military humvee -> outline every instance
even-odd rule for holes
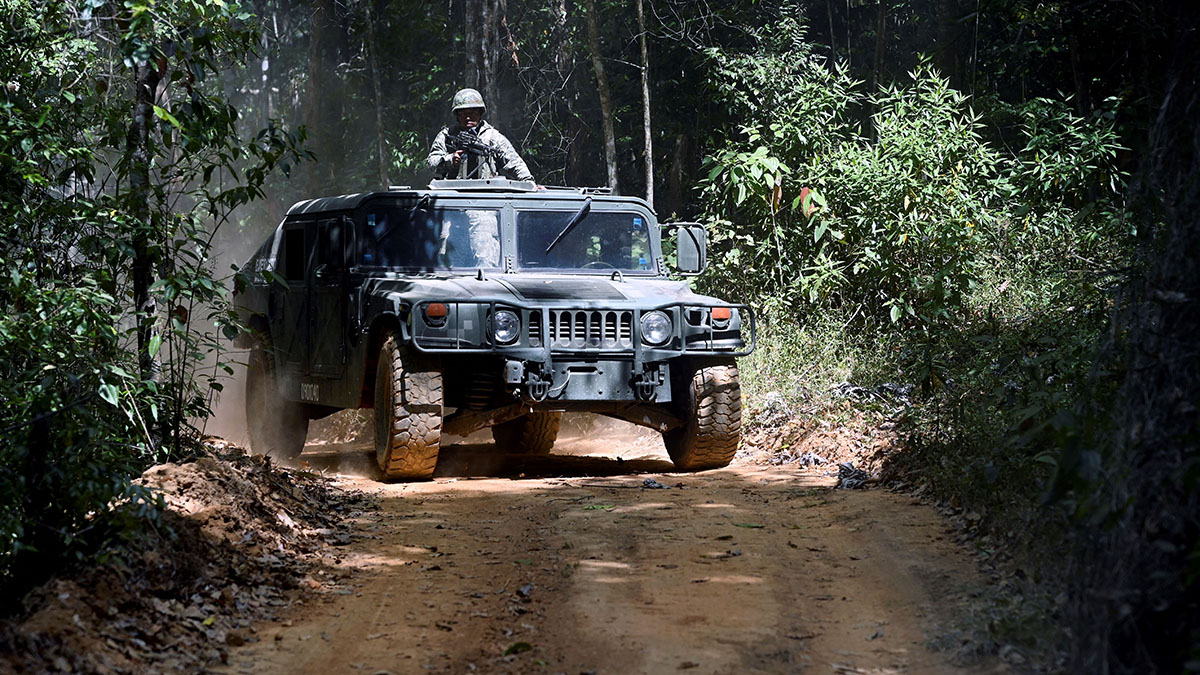
[[[465,434],[490,427],[499,450],[506,452],[548,453],[554,444],[563,412],[588,411],[659,430],[672,460],[681,471],[723,467],[732,460],[740,439],[741,403],[736,358],[753,350],[753,316],[749,308],[693,293],[685,282],[668,279],[656,215],[643,200],[585,188],[539,188],[532,183],[493,179],[435,181],[426,189],[402,188],[299,202],[243,269],[236,299],[249,331],[239,336],[238,345],[249,350],[246,402],[252,450],[292,458],[303,450],[309,421],[346,408],[374,408],[375,454],[385,478],[411,480],[433,476],[443,433]],[[678,225],[677,268],[683,274],[699,273],[705,265],[705,231],[695,223]]]

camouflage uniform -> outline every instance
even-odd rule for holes
[[[503,166],[498,168],[494,159],[490,157],[480,157],[472,153],[464,153],[457,169],[453,163],[453,152],[447,149],[447,136],[464,131],[463,127],[455,125],[441,129],[437,135],[427,159],[430,168],[438,178],[471,178],[488,179],[501,175],[518,180],[533,180],[533,176],[525,163],[505,136],[485,121],[480,121],[477,131],[479,140],[499,150],[503,158]]]

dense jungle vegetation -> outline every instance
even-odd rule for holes
[[[1065,650],[1062,668],[1075,673],[1200,671],[1200,463],[1197,459],[1198,204],[1200,197],[1197,15],[1183,3],[1118,0],[740,0],[710,4],[678,0],[488,0],[272,3],[4,0],[0,26],[0,462],[0,582],[7,602],[70,558],[90,556],[130,529],[109,507],[130,500],[152,519],[155,499],[130,487],[130,478],[152,463],[186,455],[233,369],[225,337],[237,328],[228,306],[232,269],[298,199],[428,181],[422,161],[458,87],[478,87],[488,104],[488,119],[514,141],[541,184],[606,185],[648,199],[663,218],[700,220],[711,233],[710,269],[698,283],[755,306],[763,319],[760,349],[745,365],[751,396],[775,390],[794,404],[816,399],[837,382],[912,384],[915,402],[900,422],[907,448],[889,469],[978,512],[1016,553],[1029,579],[1024,602],[997,612],[994,630],[1028,645]]]

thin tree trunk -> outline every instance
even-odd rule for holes
[[[958,76],[957,42],[962,29],[959,21],[961,10],[958,0],[938,0],[937,4],[938,18],[938,45],[935,62],[938,66],[942,76],[949,80],[952,86],[959,87]]]
[[[871,91],[877,92],[882,79],[882,73],[885,44],[884,32],[886,23],[887,0],[879,0],[878,5],[876,27],[874,61],[873,65]]]
[[[509,67],[509,72],[515,72],[520,66],[517,43],[513,37],[511,28],[507,18],[507,0],[495,0],[493,15],[495,23],[495,43],[496,47],[492,80],[493,91],[492,95],[496,100],[506,122],[511,122],[514,118],[509,109],[500,98],[503,91],[508,91],[511,87],[504,86],[505,64]]]
[[[1068,37],[1068,48],[1070,56],[1072,78],[1075,90],[1075,97],[1078,114],[1084,118],[1089,118],[1092,108],[1089,89],[1087,85],[1087,79],[1083,77],[1079,46],[1076,34],[1076,29],[1072,22],[1064,27]]]
[[[149,134],[153,119],[154,97],[161,78],[154,62],[148,62],[135,67],[135,93],[134,108],[127,137],[126,151],[129,158],[130,211],[143,226],[132,241],[133,254],[131,277],[134,304],[137,315],[137,340],[140,376],[144,381],[157,379],[159,369],[157,359],[150,354],[150,344],[155,332],[156,303],[149,290],[153,282],[154,260],[150,252],[151,242],[148,235],[152,218],[151,199],[151,162],[149,146]]]
[[[645,174],[646,190],[646,201],[653,209],[654,201],[654,177],[649,78],[648,73],[649,67],[643,0],[636,0],[639,34],[641,62],[641,77],[644,129]]]
[[[381,189],[386,190],[391,186],[388,174],[388,158],[386,145],[384,137],[383,112],[383,105],[378,64],[372,5],[375,0],[364,0],[366,23],[366,31],[368,58],[375,104],[376,137],[378,160],[379,178]]]
[[[556,85],[559,89],[554,97],[556,104],[556,116],[560,136],[559,147],[565,152],[563,183],[567,185],[582,185],[582,143],[578,142],[582,135],[582,128],[575,111],[575,102],[576,90],[572,84],[572,74],[574,67],[574,45],[568,23],[568,10],[566,0],[557,0],[555,7],[556,16],[554,31],[557,48],[555,56],[555,64],[557,75]]]
[[[479,89],[481,80],[479,58],[480,49],[479,44],[478,5],[485,0],[463,0],[463,30],[465,57],[463,73],[464,79],[464,86]]]
[[[333,20],[334,7],[332,0],[312,0],[313,11],[310,31],[307,98],[304,103],[303,120],[311,134],[311,144],[316,160],[307,170],[307,194],[324,194],[331,189],[333,153],[331,140],[337,132],[327,121],[326,108],[330,106],[334,88],[329,73],[332,69],[326,54],[330,51],[330,24]]]
[[[489,111],[489,117],[503,125],[503,111],[497,99],[495,56],[497,52],[496,45],[497,30],[493,0],[479,0],[480,14],[480,43],[479,47],[480,75],[480,88],[485,100],[491,107]]]
[[[829,0],[826,4],[829,29],[830,41],[831,64],[836,63],[837,58],[836,39],[832,7],[834,0]]]
[[[583,149],[587,145],[586,140],[588,135],[585,127],[574,112],[569,110],[566,128],[566,141],[568,148],[567,165],[565,174],[565,184],[570,185],[583,185],[588,181],[587,172],[588,164]]]
[[[585,5],[589,45],[596,77],[601,106],[602,126],[604,137],[607,174],[607,183],[614,193],[619,193],[615,136],[613,121],[613,108],[607,76],[603,62],[594,0],[586,0]]]
[[[846,0],[846,17],[845,21],[846,31],[847,59],[847,66],[849,67],[853,65],[852,59],[853,57],[853,46],[851,38],[851,32],[850,28],[851,24],[851,5],[850,0]]]
[[[679,217],[684,213],[684,207],[685,177],[687,173],[688,145],[688,137],[684,134],[677,134],[672,155],[672,162],[668,180],[668,185],[666,213]]]

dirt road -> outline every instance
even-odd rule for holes
[[[979,584],[972,561],[951,542],[946,523],[929,506],[886,490],[833,490],[834,480],[817,471],[736,463],[726,470],[677,475],[652,443],[615,444],[598,440],[560,443],[551,457],[496,457],[488,445],[445,447],[435,482],[386,485],[348,475],[345,485],[377,495],[378,511],[364,513],[338,564],[305,581],[311,589],[277,624],[257,626],[258,640],[230,653],[229,672],[280,673],[571,673],[921,673],[972,672],[949,662],[957,637],[952,600]],[[342,469],[365,458],[310,447],[303,457],[313,467]]]

